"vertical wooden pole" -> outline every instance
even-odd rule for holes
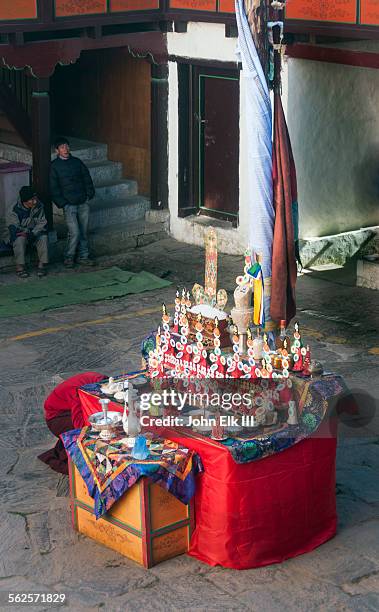
[[[51,154],[50,110],[50,78],[34,78],[32,89],[32,144],[33,166],[33,185],[45,207],[45,212],[48,223],[48,228],[50,232],[53,230],[53,222],[52,207],[49,190],[49,177]]]
[[[157,210],[168,208],[168,63],[160,64],[151,64],[151,208]]]

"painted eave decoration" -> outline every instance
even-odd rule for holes
[[[291,20],[324,22],[359,25],[368,25],[372,26],[379,25],[379,0],[322,0],[286,0],[286,7],[285,11],[286,19]]]
[[[0,5],[0,20],[2,21],[25,20],[36,19],[38,15],[37,0],[3,0]]]

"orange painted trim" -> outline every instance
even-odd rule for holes
[[[159,0],[110,0],[110,12],[128,12],[135,11],[158,10],[160,7]]]
[[[73,0],[55,0],[54,4],[55,6],[55,16],[59,18],[66,17],[73,17],[95,15],[101,14],[105,15],[107,12],[107,0],[80,0],[80,2]]]
[[[356,24],[357,20],[357,0],[323,0],[323,3],[312,0],[287,0],[285,11],[286,19],[305,21],[311,21]]]
[[[144,476],[140,481],[140,496],[141,510],[142,522],[143,544],[143,563],[145,568],[150,568],[152,564],[151,541],[151,523],[150,514],[149,491],[149,482]]]
[[[75,471],[73,468],[72,462],[68,456],[69,484],[70,482],[70,495],[71,517],[72,525],[75,530],[78,530],[78,526],[76,509],[75,500]]]
[[[28,20],[37,19],[38,15],[37,0],[3,0],[0,5],[0,22],[5,21],[11,21]]]
[[[169,8],[173,9],[177,9],[198,11],[202,11],[217,12],[217,5],[216,0],[170,0]]]
[[[379,25],[379,4],[378,0],[361,0],[360,7],[360,24],[365,25],[371,25],[375,26]]]

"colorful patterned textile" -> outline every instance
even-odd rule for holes
[[[292,374],[286,384],[292,383],[291,393],[289,399],[296,400],[299,424],[290,426],[285,423],[281,423],[252,433],[238,434],[222,442],[211,440],[209,434],[204,433],[200,434],[186,427],[177,428],[181,435],[202,440],[210,444],[219,446],[221,444],[227,448],[237,463],[245,463],[263,458],[291,447],[295,444],[316,433],[321,424],[328,414],[331,400],[347,389],[342,377],[334,374],[327,375],[317,378],[311,378]],[[92,385],[86,385],[81,389],[86,392],[87,400],[93,404],[93,413],[97,407],[97,397],[101,396],[100,384],[96,383]],[[251,383],[243,379],[236,381],[231,380],[223,381],[230,385],[238,384],[247,386],[239,389],[232,387],[236,391],[246,391]],[[260,381],[260,385],[276,384],[272,381]],[[112,406],[118,406],[115,402]]]
[[[148,458],[142,461],[134,459],[131,455],[131,450],[127,445],[125,437],[121,436],[116,437],[108,443],[100,439],[88,426],[80,430],[75,430],[62,434],[61,438],[68,454],[80,473],[87,486],[89,494],[95,501],[95,517],[99,518],[106,513],[117,500],[142,476],[147,476],[154,482],[166,489],[186,505],[195,493],[195,476],[203,470],[199,457],[192,451],[168,440],[155,440],[150,443],[149,449],[150,453]]]
[[[108,377],[98,382],[86,384],[81,387],[85,391],[94,395],[99,398],[102,397],[106,398],[108,396],[101,392],[101,385],[108,382]],[[122,375],[116,376],[114,378],[115,383],[125,380],[131,380],[132,383],[134,379],[139,378],[145,374],[147,370],[139,370],[137,371],[129,372]]]
[[[297,400],[298,419],[299,423],[295,426],[290,426],[286,424],[279,425],[277,429],[272,428],[268,434],[254,436],[254,438],[241,440],[235,439],[228,439],[224,443],[229,449],[236,463],[243,463],[263,458],[291,447],[295,444],[316,433],[327,414],[330,400],[343,392],[347,388],[341,376],[332,375],[311,381],[294,377],[293,382],[295,394],[294,396]]]

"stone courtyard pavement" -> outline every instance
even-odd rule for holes
[[[172,304],[177,282],[190,288],[194,282],[203,280],[203,250],[168,239],[100,265],[118,264],[134,271],[144,268],[158,274],[164,273],[174,283],[170,288],[114,300],[53,310],[27,317],[1,319],[0,327],[0,610],[52,609],[48,606],[6,606],[8,592],[53,592],[66,594],[67,602],[63,609],[120,611],[223,610],[315,610],[379,610],[379,439],[378,414],[358,428],[340,426],[337,473],[338,533],[335,538],[311,553],[270,567],[241,571],[211,568],[184,555],[147,570],[76,533],[71,529],[67,482],[38,461],[36,456],[54,442],[43,421],[42,404],[47,394],[63,379],[80,371],[97,370],[107,375],[140,366],[139,340],[158,324],[162,300]],[[312,346],[312,356],[321,360],[327,369],[341,373],[350,387],[379,398],[377,315],[379,298],[374,291],[355,287],[349,269],[330,272],[320,271],[300,276],[298,284],[298,315],[304,335]],[[231,292],[242,265],[242,257],[220,256],[219,285]],[[12,274],[1,273],[0,284],[18,282]],[[58,265],[51,273],[62,274]]]

